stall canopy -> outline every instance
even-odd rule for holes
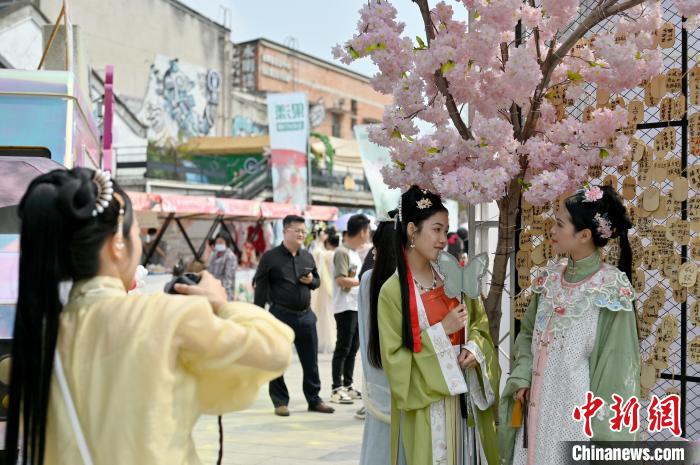
[[[143,261],[144,265],[149,262],[166,229],[174,221],[180,229],[196,259],[200,259],[207,241],[217,225],[227,228],[224,222],[228,220],[238,220],[247,221],[282,219],[288,215],[301,215],[310,220],[333,221],[337,218],[338,208],[326,206],[308,206],[303,209],[296,205],[248,200],[221,198],[209,196],[191,196],[172,194],[158,194],[135,192],[127,192],[135,212],[154,214],[158,217],[165,220],[155,240],[150,249],[146,251]],[[200,246],[196,248],[189,238],[181,219],[213,220],[213,223],[209,233]]]
[[[332,221],[337,218],[338,208],[329,206],[308,206],[303,209],[295,205],[247,200],[214,197],[210,196],[191,196],[171,194],[155,194],[136,192],[128,192],[135,212],[155,212],[161,217],[166,217],[172,214],[177,218],[213,219],[220,216],[226,219],[252,220],[263,219],[282,219],[288,215],[302,215],[309,220]]]
[[[245,200],[222,198],[207,196],[191,196],[171,194],[152,194],[136,192],[128,192],[135,211],[140,212],[155,212],[161,217],[166,217],[172,214],[176,218],[205,219],[213,219],[219,217],[224,219],[257,220],[264,216],[261,212],[260,202],[251,200]]]

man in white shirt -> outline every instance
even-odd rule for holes
[[[332,362],[333,389],[330,401],[336,403],[352,403],[354,399],[361,399],[361,393],[353,388],[353,375],[356,355],[359,347],[358,314],[359,273],[362,266],[362,262],[357,251],[368,242],[370,234],[370,219],[362,213],[351,217],[348,222],[343,244],[334,253],[334,264],[333,305],[337,329],[336,345]]]

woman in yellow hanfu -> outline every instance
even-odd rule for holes
[[[476,266],[469,270],[462,270],[455,261],[450,261],[442,251],[446,245],[448,228],[448,214],[439,196],[414,186],[401,196],[396,226],[397,273],[384,284],[379,295],[378,319],[382,365],[388,378],[392,400],[391,418],[392,446],[392,464],[403,463],[410,465],[469,465],[479,463],[497,465],[498,457],[494,413],[499,382],[499,371],[497,355],[489,334],[487,318],[479,299],[479,271],[483,272],[484,260],[474,260]],[[454,297],[462,297],[464,304]]]
[[[219,414],[248,407],[256,398],[260,387],[284,372],[290,361],[293,331],[262,309],[246,303],[227,302],[227,294],[220,282],[204,271],[198,284],[177,286],[178,295],[159,293],[148,295],[128,295],[142,251],[138,223],[127,195],[103,172],[79,168],[55,170],[33,180],[17,209],[22,220],[19,289],[13,342],[9,408],[5,446],[7,463],[17,463],[20,447],[23,465],[112,465],[117,464],[200,465],[191,431],[201,414]],[[59,290],[72,280],[69,296]]]

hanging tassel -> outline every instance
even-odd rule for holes
[[[411,270],[405,250],[403,251],[404,257],[406,265],[409,294],[409,323],[411,326],[411,330],[413,346],[413,352],[417,353],[422,351],[422,344],[418,317],[415,287]]]

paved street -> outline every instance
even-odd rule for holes
[[[307,412],[307,406],[302,391],[302,371],[295,353],[292,364],[285,377],[291,398],[290,406],[291,416],[286,418],[277,417],[273,413],[273,408],[265,386],[260,392],[256,403],[247,411],[224,416],[224,465],[357,465],[359,458],[363,422],[354,418],[354,413],[361,405],[360,401],[348,406],[333,405],[337,411],[331,415]],[[216,417],[202,417],[196,427],[194,435],[203,464],[215,464],[218,450],[218,430]],[[319,354],[319,363],[322,385],[322,397],[327,401],[330,395],[332,354]],[[356,374],[356,387],[360,388],[362,378],[358,353]]]

